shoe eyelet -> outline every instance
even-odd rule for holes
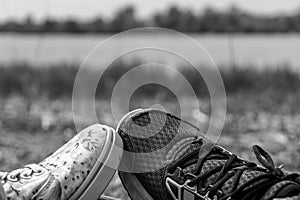
[[[31,174],[23,173],[24,174],[20,174],[20,178],[25,179],[30,179],[31,178]]]
[[[33,173],[35,176],[38,176],[44,173],[46,171],[42,169],[38,169],[37,171]]]
[[[18,178],[13,176],[9,174],[7,177],[7,180],[13,182],[18,182],[19,179]]]

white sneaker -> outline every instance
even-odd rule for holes
[[[112,128],[102,125],[96,124],[85,129],[78,134],[67,143],[46,159],[38,164],[30,164],[20,169],[15,170],[11,172],[0,172],[0,178],[6,197],[0,189],[0,199],[29,200],[33,199],[54,200],[87,200],[98,199],[108,185],[118,166],[122,155],[122,141]]]

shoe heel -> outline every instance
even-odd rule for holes
[[[119,172],[119,176],[122,182],[124,187],[128,193],[128,194],[132,200],[154,200],[142,185],[135,175],[130,173],[124,172]]]

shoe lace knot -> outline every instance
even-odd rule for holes
[[[253,148],[254,153],[258,161],[272,174],[279,178],[283,176],[284,176],[284,172],[282,171],[283,167],[283,165],[276,167],[272,158],[269,153],[267,153],[264,149],[257,145],[254,145]]]

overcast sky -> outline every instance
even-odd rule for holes
[[[197,11],[209,6],[214,8],[223,9],[227,8],[234,4],[245,10],[261,14],[290,13],[300,10],[300,0],[286,0],[288,1],[280,0],[0,0],[0,19],[15,18],[22,18],[29,14],[37,19],[41,19],[47,16],[54,16],[58,18],[76,17],[84,19],[92,18],[97,15],[98,16],[111,17],[115,13],[117,9],[126,5],[130,4],[135,6],[138,16],[143,17],[148,17],[151,13],[162,10],[171,4],[176,4],[185,8],[189,8]]]

